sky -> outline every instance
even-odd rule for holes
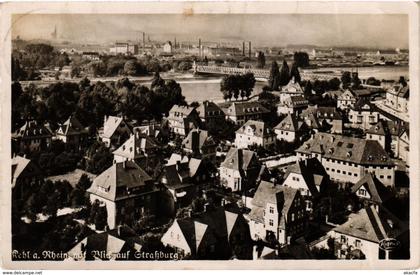
[[[142,38],[141,32],[145,32],[154,41],[174,40],[175,35],[178,41],[197,41],[199,37],[204,41],[214,42],[241,41],[252,41],[254,46],[284,46],[290,44],[306,44],[330,47],[339,46],[381,48],[408,48],[408,15],[355,15],[277,14],[273,15],[261,14],[239,14],[235,15],[215,14],[210,15],[200,14],[189,15],[173,14],[131,14],[101,14],[62,14],[58,15],[32,14],[25,15],[14,15],[12,21],[13,28],[12,34],[14,38],[19,35],[21,39],[50,39],[55,26],[60,39],[83,43],[108,43],[127,40],[138,41]]]

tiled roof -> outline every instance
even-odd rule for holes
[[[263,106],[259,102],[255,101],[251,101],[249,102],[235,102],[230,105],[225,111],[225,114],[229,116],[240,116],[254,114],[263,114],[271,112]]]
[[[302,94],[304,93],[302,88],[298,82],[296,82],[292,79],[291,79],[288,84],[282,87],[281,88],[281,93],[298,93]]]
[[[213,138],[209,136],[208,131],[203,130],[199,129],[192,129],[188,134],[186,138],[182,141],[182,145],[187,149],[194,151],[198,151],[199,150],[204,146],[210,146],[215,145]]]
[[[192,107],[186,106],[174,105],[169,112],[169,114],[172,114],[179,113],[183,115],[185,117],[189,116],[193,111],[195,109]]]
[[[361,97],[363,98],[359,98],[354,105],[354,107],[352,107],[353,110],[360,111],[366,110],[371,111],[373,111],[377,109],[376,105],[372,104],[369,98]]]
[[[203,119],[210,115],[211,116],[214,114],[220,112],[220,114],[218,115],[224,116],[224,114],[222,110],[218,105],[211,101],[208,101],[206,100],[196,108],[196,110],[198,113],[200,118],[204,118]]]
[[[316,195],[319,193],[317,187],[319,187],[323,181],[327,176],[327,174],[324,168],[317,158],[313,158],[309,159],[303,160],[288,167],[286,174],[284,177],[286,179],[290,173],[301,174],[303,177],[308,188],[312,195]]]
[[[361,186],[364,186],[370,195],[371,196],[370,200],[372,201],[380,204],[386,201],[391,198],[391,194],[389,190],[384,186],[382,182],[381,182],[373,175],[369,173],[359,180],[356,184],[352,186],[351,190],[354,194],[355,193],[359,190]]]
[[[123,162],[114,164],[94,179],[92,186],[87,190],[90,193],[95,194],[99,196],[109,200],[114,201],[128,197],[136,194],[129,192],[131,189],[140,187],[145,186],[147,182],[151,181],[151,177],[134,162],[132,161],[127,161]],[[122,190],[125,192],[120,192]]]
[[[366,133],[373,134],[381,135],[383,136],[387,135],[396,136],[401,136],[404,131],[408,131],[406,130],[410,128],[408,123],[404,123],[404,124],[399,121],[397,121],[381,120],[366,131]]]
[[[308,106],[309,102],[309,101],[302,96],[300,95],[296,95],[298,96],[291,96],[287,97],[284,101],[284,105],[288,106],[289,107],[304,107]]]
[[[115,155],[122,156],[133,160],[141,157],[145,155],[150,150],[152,150],[158,147],[157,143],[149,136],[137,132],[136,134],[132,134],[128,140],[116,150],[112,153]]]
[[[252,135],[256,137],[265,137],[273,135],[273,132],[271,128],[270,128],[263,122],[262,121],[248,120],[247,122],[236,131],[236,133],[240,134],[244,134],[248,135],[248,131],[245,130],[249,127],[251,127],[252,131]]]
[[[316,133],[313,137],[296,150],[296,152],[304,153],[308,154],[314,152],[322,154],[326,158],[340,160],[353,163],[365,165],[385,165],[389,166],[394,164],[388,155],[379,143],[374,140],[368,140],[352,137],[338,135],[325,133]]]
[[[41,125],[37,122],[34,120],[30,120],[32,121],[26,121],[24,125],[14,133],[12,135],[13,138],[37,138],[48,137],[52,137],[52,133],[48,128],[43,125]]]
[[[87,129],[84,128],[81,124],[78,119],[73,116],[70,116],[63,124],[59,125],[59,130],[58,128],[57,134],[68,135],[76,135],[84,133],[87,133]]]
[[[376,210],[374,205],[370,205],[356,213],[350,214],[348,221],[343,224],[336,227],[332,231],[377,243],[386,238],[396,238],[407,230],[407,225],[396,217],[385,208],[378,205],[379,211]]]
[[[315,106],[309,106],[307,109],[302,112],[301,116],[303,117],[307,117],[311,113],[315,115],[318,119],[342,119],[342,115],[338,112],[337,108],[333,107]]]
[[[296,116],[289,114],[279,123],[279,124],[274,127],[274,129],[289,131],[295,131],[293,132],[299,131],[303,124],[303,122],[299,120]]]
[[[348,100],[347,97],[351,98],[349,99],[351,100],[355,100],[355,96],[354,92],[348,89],[346,90],[342,94],[338,96],[338,100]]]
[[[221,167],[237,170],[247,170],[251,164],[253,160],[256,160],[256,156],[255,152],[249,150],[243,149],[231,148],[228,152],[224,161],[222,162]]]
[[[389,90],[387,91],[393,94],[398,96],[399,97],[408,99],[409,97],[409,86],[408,84],[404,86],[400,84],[394,86]]]
[[[282,219],[287,215],[292,204],[297,194],[298,190],[296,189],[280,185],[276,185],[270,182],[265,181],[261,181],[253,197],[252,202],[253,207],[249,215],[252,219],[262,221],[263,219],[263,211],[265,208],[267,203],[276,204],[278,212],[282,214]],[[284,224],[284,221],[280,222]]]
[[[108,116],[110,117],[107,117],[105,122],[104,124],[102,137],[108,138],[112,137],[115,132],[120,125],[121,124],[123,123],[128,126],[128,125],[124,120],[122,117]]]

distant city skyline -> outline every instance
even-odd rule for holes
[[[198,41],[198,37],[205,41],[228,43],[233,43],[243,41],[252,41],[253,46],[285,46],[289,44],[303,44],[316,45],[322,47],[355,47],[378,48],[408,48],[408,15],[321,15],[283,14],[269,15],[265,14],[229,15],[223,14],[207,15],[201,14],[188,16],[171,14],[105,15],[68,14],[52,15],[30,14],[28,15],[14,15],[12,19],[13,23],[12,35],[26,40],[37,39],[50,39],[54,36],[61,40],[66,40],[76,43],[97,43],[101,44],[129,40],[138,42],[142,40],[142,31],[154,41],[174,40],[175,36],[178,41]]]

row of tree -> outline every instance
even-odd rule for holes
[[[249,98],[255,86],[256,80],[252,73],[248,73],[241,75],[228,75],[222,78],[220,89],[223,94],[224,100],[231,100],[233,96],[237,101],[240,96],[243,100],[245,97]]]

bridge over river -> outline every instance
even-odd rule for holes
[[[193,66],[193,70],[195,74],[213,74],[222,75],[237,74],[254,73],[255,78],[267,80],[270,74],[270,70],[250,68],[225,67],[223,66],[210,66],[194,64]],[[315,80],[315,79],[322,80],[329,80],[335,77],[340,78],[342,74],[331,72],[333,73],[326,73],[304,72],[300,73],[302,79]]]

